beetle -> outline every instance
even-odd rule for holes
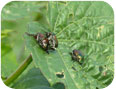
[[[82,64],[84,57],[84,55],[78,50],[74,49],[70,54],[72,56],[72,60],[75,61],[79,62],[79,64]]]
[[[27,35],[29,36],[33,36],[37,41],[42,48],[49,54],[49,52],[48,51],[52,49],[52,50],[56,50],[56,49],[58,46],[58,41],[55,34],[54,34],[50,32],[46,32],[46,34],[45,35],[41,33],[34,34],[30,34],[26,32]]]
[[[41,47],[48,53],[49,53],[48,50],[48,40],[44,34],[40,33],[35,34],[31,34],[26,32],[27,35],[29,36],[33,36]]]
[[[49,48],[53,50],[57,50],[56,49],[58,46],[58,39],[57,41],[56,35],[50,32],[46,32],[46,36],[48,40],[49,44]]]

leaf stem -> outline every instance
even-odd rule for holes
[[[12,83],[15,79],[17,79],[20,74],[25,70],[32,61],[32,55],[30,54],[24,61],[17,69],[17,70],[8,77],[4,82],[7,86]]]

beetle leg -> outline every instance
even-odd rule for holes
[[[46,47],[46,51],[49,55],[49,50],[48,52],[49,46],[49,42]]]
[[[49,51],[47,49],[46,52],[47,53],[49,54]]]

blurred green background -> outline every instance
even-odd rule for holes
[[[20,64],[24,61],[27,56],[29,56],[30,52],[26,49],[25,45],[25,41],[23,37],[28,27],[28,23],[32,21],[37,21],[37,22],[41,21],[44,25],[45,19],[44,15],[46,14],[47,1],[45,2],[36,2],[30,1],[32,2],[24,1],[13,1],[11,2],[6,4],[3,8],[1,14],[2,17],[1,22],[1,58],[1,76],[3,80],[4,80],[15,71]],[[38,74],[41,74],[41,72],[36,73],[34,76],[36,77],[34,80],[33,78],[34,83],[30,78],[30,85],[27,83],[27,85],[24,85],[25,81],[26,82],[29,82],[29,78],[34,75],[32,75],[29,76],[28,73],[31,74],[30,69],[33,69],[31,70],[33,73],[39,71],[39,69],[36,69],[33,64],[32,62],[30,66],[29,64],[28,70],[27,68],[16,81],[12,84],[11,83],[11,87],[16,88],[32,88],[30,87],[37,88],[44,88],[46,87],[41,87],[36,83],[39,83],[40,80],[38,79],[37,78],[40,78]],[[44,83],[45,84],[49,85],[47,81],[42,80]],[[28,79],[24,81],[23,80],[24,78]],[[46,80],[42,74],[42,77]],[[18,83],[19,82],[21,83]]]

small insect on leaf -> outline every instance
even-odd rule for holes
[[[73,62],[74,61],[76,61],[80,64],[82,64],[84,57],[84,55],[78,50],[74,49],[70,54],[71,54]]]

